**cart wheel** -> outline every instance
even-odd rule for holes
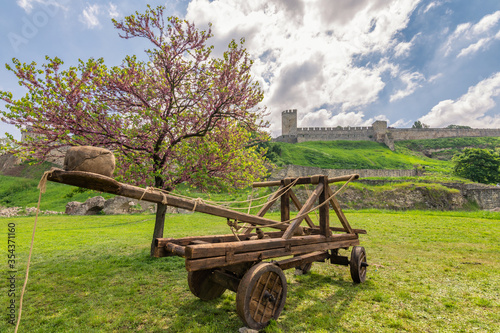
[[[259,263],[251,268],[243,277],[239,285],[236,298],[236,305],[237,313],[245,324],[250,328],[259,330],[268,325],[271,319],[277,319],[282,311],[285,304],[287,292],[287,285],[285,276],[283,272],[278,266],[268,263]]]
[[[191,291],[194,295],[201,299],[206,301],[218,298],[223,294],[226,289],[218,284],[214,282],[209,278],[214,270],[200,270],[198,271],[188,272],[188,284]]]
[[[364,247],[358,246],[354,246],[351,253],[350,264],[350,268],[351,276],[355,284],[356,283],[361,283],[365,281],[366,277],[366,267],[368,266],[366,257],[366,253]]]

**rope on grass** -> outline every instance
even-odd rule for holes
[[[50,170],[45,172],[42,177],[37,187],[38,187],[39,191],[39,195],[35,217],[30,247],[26,271],[25,278],[20,298],[19,311],[18,318],[15,329],[15,333],[17,333],[20,323],[21,319],[22,311],[23,300],[28,280],[29,272],[34,242],[35,233],[37,224],[38,214],[39,216],[41,197],[42,193],[45,193],[46,189],[46,185],[48,176],[51,175],[54,170],[54,167]]]

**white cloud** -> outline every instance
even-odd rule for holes
[[[428,12],[432,9],[438,7],[442,5],[442,2],[440,1],[435,1],[430,3],[426,6],[426,7],[423,12],[424,14]]]
[[[49,6],[59,8],[64,8],[64,4],[65,4],[70,0],[57,0],[59,1],[51,0],[16,0],[17,5],[23,9],[25,10],[25,12],[29,14],[33,9],[35,4],[40,4],[44,6]]]
[[[334,115],[329,111],[325,109],[321,109],[315,112],[310,112],[306,114],[303,118],[299,120],[298,127],[332,127],[341,126],[345,127],[349,126],[354,127],[367,126],[371,126],[375,120],[386,120],[385,116],[380,119],[371,118],[367,120],[364,120],[364,114],[361,112],[342,112]]]
[[[500,72],[499,72],[469,88],[467,93],[456,100],[445,100],[440,102],[432,108],[430,112],[418,120],[433,127],[444,127],[451,124],[470,126],[476,128],[495,128],[500,127],[500,115],[489,116],[486,113],[497,105],[494,98],[500,96]]]
[[[491,38],[483,38],[465,48],[463,48],[457,56],[457,58],[463,57],[477,52],[484,48],[487,43],[493,39]]]
[[[87,6],[79,17],[79,20],[87,26],[87,28],[92,29],[99,26],[100,24],[98,17],[100,10],[100,6],[96,4],[93,5],[87,4]]]
[[[390,102],[398,100],[413,94],[416,90],[422,86],[421,84],[425,79],[424,75],[418,72],[414,72],[412,73],[408,72],[404,72],[399,75],[401,80],[406,86],[406,88],[401,90],[395,91],[397,92],[390,96]]]
[[[230,40],[245,37],[247,49],[254,59],[253,73],[263,88],[265,95],[264,103],[272,113],[271,120],[273,133],[279,133],[281,111],[290,108],[297,108],[302,113],[308,113],[330,105],[343,114],[348,114],[356,122],[351,112],[376,101],[385,84],[381,75],[388,69],[395,77],[398,67],[392,64],[382,63],[361,67],[354,64],[354,57],[377,53],[406,55],[414,41],[397,46],[396,38],[400,37],[399,32],[407,26],[410,15],[420,0],[401,1],[367,0],[333,2],[325,0],[192,0],[187,9],[186,19],[199,25],[211,22],[214,35],[215,55],[220,55]]]
[[[476,24],[469,22],[458,25],[455,31],[450,36],[444,46],[445,56],[449,55],[456,50],[459,50],[457,57],[461,57],[472,54],[485,49],[494,39],[498,39],[495,34],[499,29],[495,29],[498,25],[500,21],[500,10],[493,13],[486,15]]]
[[[109,3],[108,8],[108,13],[110,18],[116,18],[120,15],[115,4],[111,3]]]

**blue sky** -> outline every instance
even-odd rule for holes
[[[149,1],[152,6],[165,5],[167,14],[185,18],[204,29],[212,22],[214,55],[221,55],[231,39],[245,37],[247,50],[254,60],[253,74],[266,93],[263,103],[268,108],[272,136],[281,134],[280,111],[287,109],[298,109],[299,126],[367,126],[378,120],[386,120],[392,127],[410,127],[417,119],[433,127],[444,127],[453,124],[482,128],[500,128],[500,0],[284,0],[200,0],[178,1]],[[129,1],[16,0],[3,3],[0,15],[1,42],[0,63],[10,63],[13,56],[24,62],[44,63],[46,55],[59,57],[69,66],[82,59],[103,57],[108,65],[118,65],[126,55],[135,54],[143,58],[143,50],[149,46],[138,40],[121,40],[111,22],[111,18],[119,19],[146,8],[146,2]],[[19,98],[25,93],[11,72],[0,66],[0,90],[9,91]],[[0,121],[0,138],[6,131],[19,137],[19,130]]]

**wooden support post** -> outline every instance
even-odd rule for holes
[[[351,234],[355,233],[351,227],[341,209],[340,205],[338,201],[335,197],[330,198],[330,202],[332,205],[333,209],[336,213],[338,217],[346,232],[350,233]],[[327,193],[328,197],[332,196],[333,192],[329,186],[327,186]]]
[[[298,213],[298,216],[302,215],[306,212],[312,208],[314,203],[324,189],[324,184],[320,182],[315,189],[302,208]],[[295,219],[285,231],[282,237],[284,239],[288,239],[292,237],[296,229],[297,229],[304,218],[304,217],[299,218]]]
[[[319,210],[320,234],[328,238],[331,237],[332,233],[329,226],[329,202],[320,207]],[[319,200],[319,204],[325,203],[328,198],[328,187],[329,189],[328,181],[328,177],[323,175],[320,179],[320,183],[323,184],[325,190],[320,193]]]
[[[281,221],[286,221],[290,219],[290,187],[281,197]],[[292,182],[290,178],[285,178],[282,182],[282,186],[286,187],[288,185]]]

